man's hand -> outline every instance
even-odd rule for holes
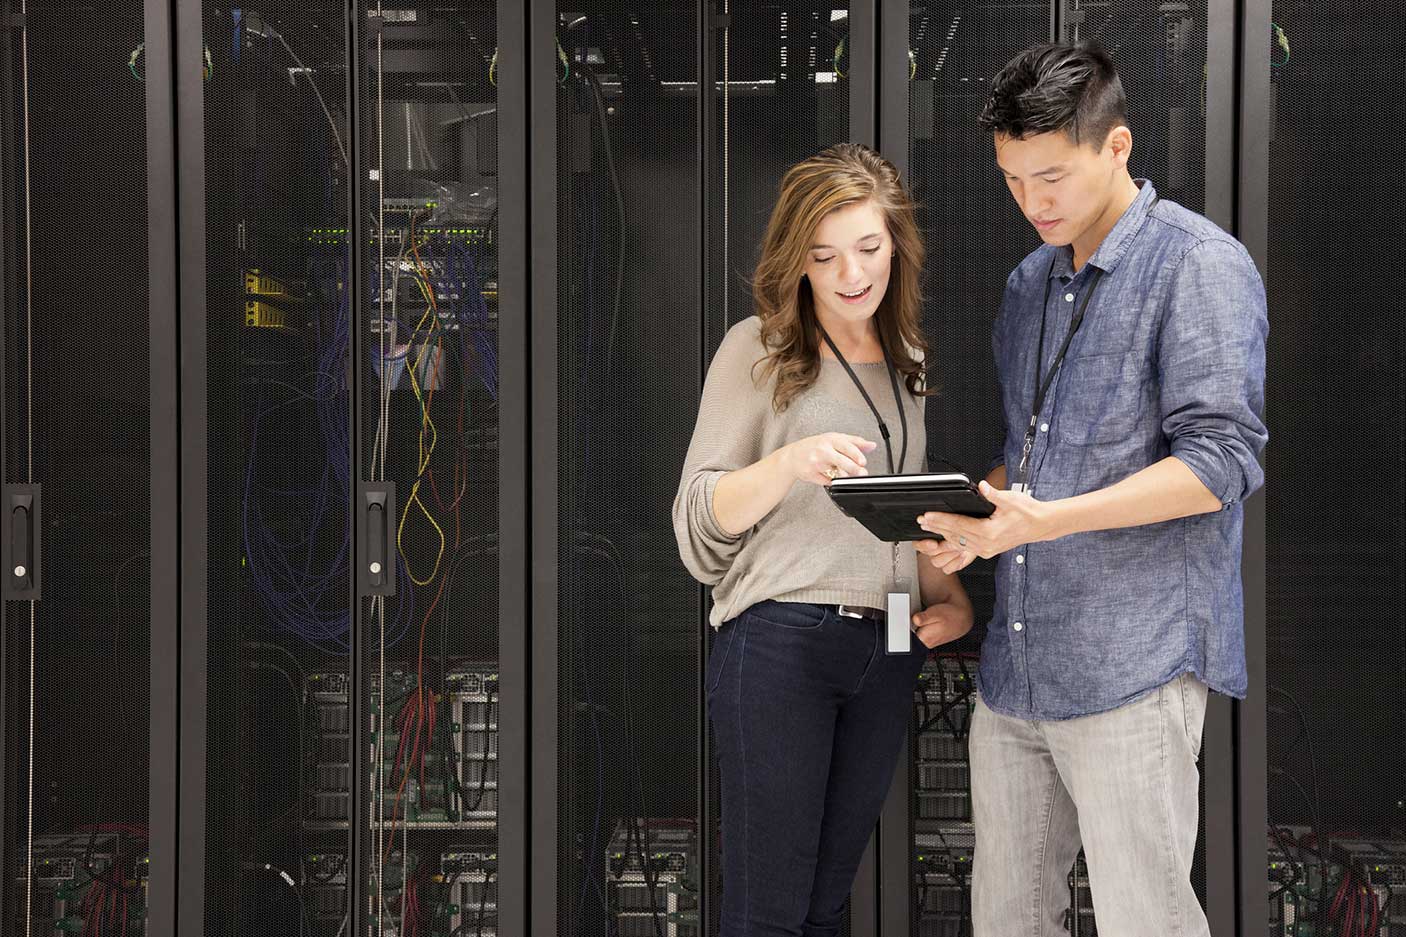
[[[958,603],[946,602],[937,603],[926,608],[912,616],[914,629],[920,641],[929,649],[957,639],[967,634],[973,626],[973,614],[969,603],[963,601]]]
[[[925,530],[940,535],[945,539],[915,541],[915,549],[929,557],[934,566],[949,574],[962,570],[977,557],[990,558],[1028,543],[1054,539],[1060,535],[1056,529],[1054,512],[1049,503],[1036,501],[1029,493],[998,490],[983,480],[979,485],[979,492],[996,506],[995,512],[986,520],[939,512],[928,512],[918,517],[918,523]]]

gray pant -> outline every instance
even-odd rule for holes
[[[972,884],[974,937],[1066,937],[1063,918],[1070,902],[1067,877],[1080,846],[1084,847],[1098,931],[1110,937],[1205,937],[1210,929],[1190,882],[1199,811],[1197,766],[1208,690],[1194,675],[1185,674],[1142,697],[1111,711],[1063,721],[1030,721],[1003,716],[978,703],[970,730],[971,789],[976,840]]]

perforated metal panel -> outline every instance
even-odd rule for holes
[[[205,232],[206,249],[208,440],[208,695],[205,850],[205,933],[332,936],[346,917],[345,899],[332,884],[346,872],[350,748],[345,725],[345,684],[350,636],[348,389],[343,379],[350,333],[347,268],[345,39],[341,4],[325,2],[252,11],[207,4],[201,9],[208,59],[204,84]]]
[[[503,689],[499,680],[499,416],[497,6],[492,0],[464,0],[432,7],[363,3],[364,45],[359,51],[364,215],[359,346],[362,379],[360,478],[394,485],[393,549],[396,565],[394,595],[363,601],[361,702],[370,798],[356,826],[369,832],[362,878],[370,909],[368,927],[379,937],[439,933],[498,936],[499,715]],[[515,609],[507,628],[527,628]]]
[[[4,913],[0,933],[48,935],[101,925],[106,933],[144,933],[148,846],[150,738],[151,329],[148,305],[146,130],[142,9],[111,9],[99,22],[85,7],[55,2],[28,3],[5,4],[3,179],[4,439],[5,482],[42,485],[36,525],[41,600],[5,603],[3,624],[4,816],[0,871]],[[12,508],[6,501],[4,535],[12,549]]]
[[[1398,66],[1380,53],[1406,42],[1402,21],[1367,6],[1275,0],[1271,27],[1254,68],[1268,69],[1271,80],[1266,285],[1269,303],[1267,410],[1272,441],[1266,457],[1268,806],[1270,824],[1281,832],[1270,841],[1270,935],[1306,934],[1309,921],[1322,922],[1316,933],[1370,932],[1373,904],[1380,935],[1406,935],[1406,758],[1400,740],[1406,736],[1406,623],[1406,474],[1403,470],[1403,371],[1406,361],[1398,271],[1406,260],[1406,244],[1390,198],[1395,174],[1388,165],[1358,155],[1393,138],[1403,116]],[[1366,885],[1373,900],[1332,905],[1339,888],[1351,892]],[[1324,488],[1351,491],[1344,506],[1318,494]]]
[[[690,428],[679,417],[693,406],[697,389],[692,377],[699,339],[698,280],[696,11],[686,4],[631,4],[609,2],[559,7],[558,39],[566,61],[557,63],[558,414],[559,712],[557,930],[560,934],[696,935],[698,886],[696,684],[698,592],[679,562],[668,515]]]

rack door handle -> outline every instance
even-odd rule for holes
[[[4,538],[3,577],[5,599],[23,601],[40,599],[40,530],[41,485],[4,485],[4,501],[8,514],[9,532]]]
[[[358,577],[360,594],[390,596],[395,594],[396,581],[394,531],[395,527],[395,487],[393,482],[364,482],[361,487],[361,501],[362,517],[361,534],[358,538]]]

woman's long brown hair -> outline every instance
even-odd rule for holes
[[[801,277],[820,220],[835,210],[869,200],[883,216],[897,252],[893,259],[888,287],[875,313],[882,345],[911,393],[928,396],[923,364],[913,351],[926,356],[928,348],[920,323],[920,276],[925,252],[914,215],[914,207],[893,164],[872,149],[861,144],[841,142],[793,166],[784,177],[766,231],[752,284],[755,311],[761,320],[761,340],[770,353],[758,362],[764,377],[776,374],[772,408],[780,413],[819,377],[821,335],[809,279]]]

